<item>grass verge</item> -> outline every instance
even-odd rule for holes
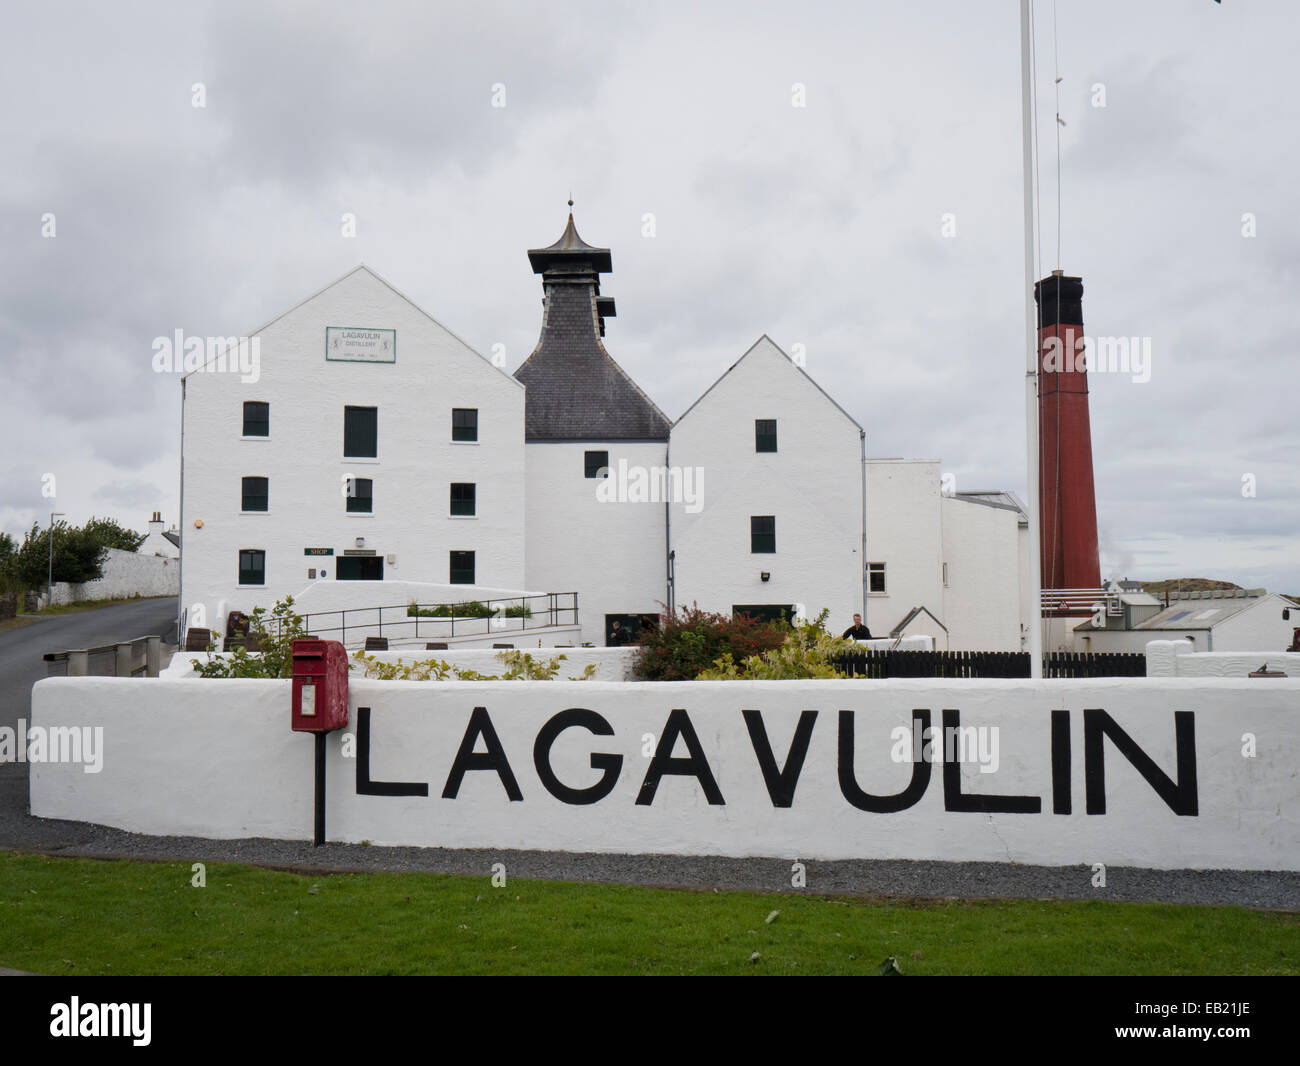
[[[47,974],[109,975],[434,974],[872,974],[892,954],[906,974],[1300,975],[1300,915],[1241,909],[1101,902],[885,902],[743,892],[708,892],[516,880],[494,889],[489,878],[415,874],[302,875],[231,864],[206,864],[206,888],[193,887],[191,864],[105,861],[0,853],[0,965]]]

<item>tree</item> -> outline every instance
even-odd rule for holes
[[[108,547],[134,552],[146,537],[123,527],[113,519],[99,519],[92,517],[83,527],[74,527],[61,520],[54,523],[53,580],[77,584],[102,577],[102,566]],[[50,529],[36,522],[26,534],[22,546],[9,558],[7,567],[0,547],[0,566],[4,566],[8,578],[28,588],[36,588],[45,584],[50,563]]]

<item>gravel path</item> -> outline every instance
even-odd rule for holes
[[[1107,866],[1105,888],[1092,888],[1092,870],[1089,866],[1049,867],[996,863],[878,860],[806,861],[806,889],[792,889],[791,859],[637,855],[391,847],[333,844],[317,849],[304,842],[257,839],[231,840],[145,836],[85,823],[7,815],[0,826],[0,849],[101,858],[123,858],[181,862],[237,862],[297,870],[455,873],[490,878],[493,864],[504,863],[508,877],[636,884],[698,889],[727,889],[904,898],[961,899],[1095,899],[1239,906],[1300,911],[1300,873],[1280,871],[1160,870]]]

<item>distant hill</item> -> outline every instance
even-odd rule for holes
[[[1227,590],[1242,588],[1241,586],[1229,581],[1201,578],[1185,578],[1181,579],[1169,579],[1158,581],[1142,581],[1144,591],[1153,595],[1162,596],[1168,590],[1192,591]]]

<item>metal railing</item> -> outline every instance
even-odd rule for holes
[[[1056,589],[1041,589],[1041,613],[1045,616],[1060,613],[1093,613],[1103,608],[1108,616],[1117,616],[1122,614],[1122,592],[1117,585],[1103,588]]]
[[[43,654],[48,676],[79,676],[158,677],[161,664],[161,638],[157,636],[145,636],[130,641],[84,649],[75,649]]]
[[[300,616],[304,633],[316,636],[336,634],[342,643],[347,643],[350,630],[355,641],[371,635],[390,638],[433,641],[484,635],[503,637],[532,630],[578,624],[578,595],[577,591],[530,596],[458,601],[427,604],[412,603],[309,613]],[[263,623],[271,634],[278,634],[278,623],[269,617]]]

